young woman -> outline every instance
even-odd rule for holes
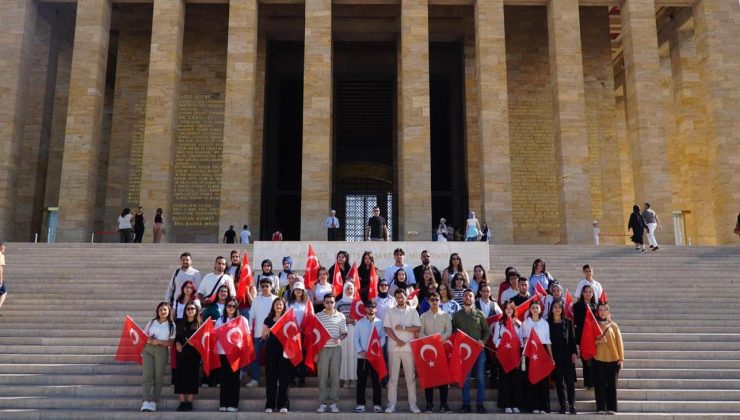
[[[407,296],[414,292],[414,286],[409,284],[408,285],[406,273],[404,269],[400,268],[395,272],[388,292],[391,297],[395,296],[394,294],[396,289],[402,289],[406,290]],[[414,309],[417,308],[419,303],[418,295],[407,301],[407,304]],[[395,307],[395,299],[390,303]]]
[[[440,309],[451,317],[460,309],[460,305],[452,298],[454,297],[452,289],[448,283],[443,282],[443,283],[439,285],[440,305]]]
[[[395,305],[395,301],[393,296],[389,294],[389,286],[385,279],[380,278],[378,284],[378,296],[374,300],[376,304],[376,316],[380,319],[384,319],[384,316],[386,309]]]
[[[593,359],[593,379],[597,412],[601,414],[605,413],[614,414],[617,410],[617,383],[619,371],[623,366],[624,358],[623,344],[620,330],[617,324],[611,321],[609,307],[607,303],[599,303],[597,309],[597,319],[602,335],[596,339],[596,353]]]
[[[328,282],[328,271],[325,267],[321,266],[318,268],[317,281],[314,287],[313,292],[313,306],[317,314],[318,313],[324,310],[323,300],[324,296],[333,292],[333,285]]]
[[[197,289],[192,281],[189,280],[184,282],[181,288],[181,292],[174,304],[173,311],[175,323],[177,324],[186,316],[185,309],[188,304],[193,303],[198,308],[198,312],[200,312],[201,304],[199,299],[196,293]],[[227,293],[228,295],[228,288]]]
[[[549,316],[553,302],[560,301],[564,306],[564,293],[562,287],[557,280],[553,280],[550,284],[549,295],[545,297],[544,301],[544,305],[543,318],[549,321]]]
[[[202,315],[203,320],[210,318],[214,320],[214,321],[220,318],[224,313],[226,302],[229,297],[229,289],[227,285],[223,285],[218,288],[217,294],[217,300],[204,308]]]
[[[277,275],[272,272],[273,266],[271,259],[264,259],[261,264],[262,272],[256,278],[254,284],[260,284],[260,280],[264,278],[268,278],[272,284],[271,290],[272,294],[277,294],[280,288],[280,281]]]
[[[374,269],[374,274],[378,280],[381,278],[377,269],[374,265],[374,257],[371,251],[365,251],[362,256],[361,263],[358,268],[358,273],[360,280],[359,290],[361,298],[364,302],[368,299],[371,273]]]
[[[562,301],[557,300],[552,303],[548,318],[553,357],[555,362],[555,369],[551,375],[556,385],[558,399],[560,407],[560,414],[566,414],[566,406],[571,414],[577,414],[575,406],[575,365],[577,358],[577,351],[574,330],[572,321],[568,319],[564,316],[564,305]],[[565,392],[567,390],[567,401]]]
[[[136,212],[134,216],[134,243],[142,243],[143,236],[145,231],[145,219],[143,211],[143,207],[138,207]]]
[[[349,254],[345,251],[339,251],[336,255],[336,264],[338,264],[342,275],[342,279],[345,279],[351,268],[349,261]],[[333,284],[334,274],[334,264],[328,269],[329,279],[329,283]]]
[[[124,208],[117,221],[120,243],[130,243],[132,240],[132,216],[130,208]]]
[[[546,292],[549,288],[549,283],[553,280],[550,274],[546,270],[546,262],[542,259],[539,258],[534,261],[532,268],[531,274],[529,278],[529,292],[532,297],[536,290],[536,284],[541,284]]]
[[[157,208],[156,213],[154,217],[153,230],[153,243],[160,243],[164,233],[163,210],[162,208]]]
[[[529,310],[530,316],[523,324],[523,331],[524,337],[528,340],[533,330],[535,330],[540,341],[547,349],[551,358],[552,354],[549,324],[541,316],[542,307],[538,301],[533,301],[530,306]],[[534,414],[543,414],[549,412],[549,376],[534,384],[530,384],[528,393],[528,408]],[[528,368],[530,362],[528,360]]]
[[[499,408],[503,408],[506,413],[520,413],[520,409],[524,408],[521,400],[522,394],[522,377],[520,368],[518,366],[506,374],[502,368],[500,372],[500,382],[498,401]],[[515,315],[516,311],[516,306],[512,301],[507,301],[503,307],[503,317],[495,326],[493,338],[494,344],[498,349],[503,335],[506,328],[507,320],[511,319],[521,345],[523,349],[522,324]]]
[[[580,347],[583,328],[585,321],[586,311],[589,310],[594,314],[596,314],[596,301],[593,290],[590,286],[584,286],[581,291],[581,295],[573,305],[575,338],[576,344]],[[593,387],[591,367],[592,363],[592,359],[588,360],[582,360],[583,374],[583,385],[587,390]]]
[[[466,223],[466,237],[465,241],[476,241],[480,240],[481,236],[481,228],[478,220],[475,215],[474,211],[470,211]]]
[[[437,242],[448,242],[448,237],[447,239],[448,234],[446,222],[446,218],[441,218],[436,231],[437,238]]]
[[[481,282],[488,282],[486,272],[482,265],[475,265],[473,272],[473,279],[469,283],[469,288],[477,295]]]
[[[280,413],[287,413],[289,408],[288,388],[293,375],[294,367],[289,359],[284,356],[284,349],[282,344],[274,335],[270,333],[272,327],[286,311],[286,305],[282,298],[277,298],[272,303],[271,309],[265,320],[261,339],[266,340],[265,347],[266,398],[265,408],[265,412],[270,413],[279,410]]]
[[[175,325],[172,319],[172,314],[170,304],[166,302],[160,302],[156,308],[156,316],[145,326],[144,332],[148,338],[147,343],[142,353],[143,387],[143,403],[140,411],[152,412],[156,411],[156,404],[160,398],[165,368],[169,354],[168,349],[174,342],[176,331]]]
[[[461,307],[463,303],[463,294],[464,290],[468,288],[467,279],[460,273],[456,273],[452,278],[451,282],[453,291],[453,298]]]
[[[431,267],[424,267],[422,270],[422,277],[420,283],[416,285],[419,287],[419,293],[418,295],[421,302],[426,298],[429,287],[431,285],[437,286],[436,280],[433,274]]]
[[[431,302],[429,300],[429,296],[434,293],[438,293],[438,286],[434,283],[430,283],[426,289],[425,297],[422,299],[420,299],[419,310],[420,315],[424,313],[429,310],[431,306]],[[421,294],[421,290],[420,292],[419,294]],[[422,290],[424,289],[419,289]]]
[[[481,236],[480,240],[486,242],[490,242],[491,240],[491,233],[489,228],[486,222],[481,223]]]
[[[176,411],[193,411],[193,397],[198,394],[199,388],[198,383],[201,358],[197,350],[192,346],[185,345],[189,338],[197,331],[201,324],[198,314],[200,307],[191,301],[185,304],[184,309],[185,314],[181,321],[177,324],[175,341],[177,368],[173,370],[175,393],[180,395],[180,403]]]
[[[635,249],[645,253],[646,251],[644,243],[644,232],[646,225],[643,218],[642,218],[639,205],[633,205],[633,211],[630,216],[627,226],[628,230],[632,230],[632,234],[631,239],[635,245]]]
[[[463,275],[467,282],[469,281],[467,273],[464,268],[460,257],[458,253],[452,253],[450,256],[448,266],[442,273],[442,282],[450,282],[452,278],[456,273],[460,273]]]
[[[355,320],[351,317],[352,304],[354,299],[355,289],[353,282],[346,281],[343,287],[343,294],[340,300],[337,301],[336,310],[342,313],[345,317],[347,329],[347,337],[341,343],[340,383],[347,387],[353,387],[352,383],[357,380],[357,355],[355,351],[354,340]]]
[[[306,292],[304,283],[299,281],[294,284],[287,303],[288,308],[293,308],[299,326],[301,326],[307,312],[313,313],[313,306]],[[295,375],[299,378],[298,386],[302,388],[305,384],[305,381],[307,370],[303,361],[294,370]]]
[[[237,412],[239,403],[240,386],[239,369],[235,371],[232,370],[224,349],[220,343],[217,343],[217,351],[219,355],[221,366],[219,373],[220,387],[220,407],[219,411]],[[239,303],[236,298],[231,297],[226,300],[224,313],[216,322],[215,327],[217,328],[240,317],[238,310]]]

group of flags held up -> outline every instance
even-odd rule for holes
[[[528,379],[534,385],[549,375],[555,367],[553,360],[533,328],[522,350],[512,319],[508,319],[497,350],[493,350],[493,328],[502,319],[503,313],[486,318],[492,333],[485,347],[462,331],[458,330],[445,340],[438,334],[411,341],[418,380],[423,389],[454,383],[462,387],[480,352],[486,349],[494,353],[506,374],[524,362],[524,357],[529,358]],[[234,372],[256,360],[253,339],[245,318],[238,317],[216,328],[212,319],[206,320],[187,342],[201,354],[205,375],[221,366],[216,347],[217,341],[221,345]],[[312,372],[316,372],[315,357],[330,338],[329,333],[316,316],[309,300],[306,313],[300,326],[292,308],[285,312],[269,331],[283,344],[284,355],[295,367],[302,362]],[[142,352],[148,340],[145,332],[127,314],[115,358],[116,361],[142,363]],[[593,313],[587,309],[580,345],[583,360],[590,360],[596,353],[595,341],[602,333]],[[381,379],[389,375],[377,331],[373,327],[365,357]],[[245,250],[242,265],[247,268],[240,272],[237,290],[237,299],[244,304],[250,299],[248,291],[253,282],[252,270]],[[310,243],[303,282],[311,291],[317,280],[320,264]],[[516,317],[523,322],[533,301],[542,301],[547,294],[538,282],[535,295],[517,307]],[[350,315],[357,321],[365,316],[364,304],[356,292]],[[334,295],[341,295],[344,281],[337,265],[333,281]],[[369,293],[369,299],[376,297],[378,280],[376,270],[372,266]],[[565,317],[573,318],[572,299],[570,292],[566,290]],[[356,284],[360,281],[355,262],[346,276]],[[604,290],[599,298],[600,303],[608,301]]]

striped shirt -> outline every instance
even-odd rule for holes
[[[319,312],[316,316],[321,323],[326,329],[332,339],[339,339],[343,334],[347,334],[346,317],[340,312],[335,310],[333,314],[329,315],[326,311]],[[340,345],[332,342],[333,341],[328,341],[324,347],[328,348],[337,347]]]

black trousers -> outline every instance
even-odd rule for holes
[[[498,395],[498,408],[517,408],[522,409],[523,407],[521,399],[522,393],[522,381],[523,381],[520,369],[518,367],[506,374],[502,369],[500,370],[501,374],[499,382]]]
[[[592,376],[593,378],[592,367],[592,363],[593,359],[587,360],[581,359],[582,363],[583,379],[583,383],[585,388],[593,388],[593,383]]]
[[[449,386],[447,384],[436,387],[439,391],[440,399],[440,406],[448,406],[448,394]],[[435,388],[426,388],[424,390],[427,404],[433,404],[433,393]]]
[[[289,408],[288,391],[290,382],[294,372],[294,368],[291,362],[283,356],[281,352],[274,354],[266,353],[265,369],[266,377],[266,398],[265,409],[270,408],[274,410],[278,410],[282,408]]]
[[[142,240],[145,232],[145,228],[144,227],[138,228],[137,226],[134,231],[135,235],[133,243],[142,243]]]
[[[617,411],[617,382],[619,370],[617,362],[602,362],[592,359],[593,379],[597,411]]]
[[[239,369],[235,372],[232,371],[226,355],[220,355],[221,368],[220,369],[220,407],[231,407],[238,408],[239,404],[240,386]]]
[[[529,384],[528,401],[528,410],[532,411],[536,410],[550,412],[549,403],[549,377],[547,377],[535,384],[531,384],[525,374],[524,380]]]
[[[373,405],[381,405],[381,387],[378,375],[367,360],[358,358],[357,363],[357,376],[356,399],[357,405],[366,405],[366,386],[368,375],[371,379],[372,387],[372,393]]]
[[[566,359],[564,360],[558,360],[554,370],[551,375],[552,380],[555,382],[559,404],[561,409],[562,409],[575,405],[575,367],[571,361],[571,360]],[[567,402],[566,399],[566,392],[567,394]]]
[[[330,241],[336,241],[338,236],[338,233],[339,229],[337,228],[327,228],[327,240]]]

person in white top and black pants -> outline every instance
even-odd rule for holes
[[[338,236],[339,229],[340,227],[339,220],[336,216],[336,211],[332,209],[329,214],[325,221],[325,226],[327,229],[327,241],[336,241]]]

